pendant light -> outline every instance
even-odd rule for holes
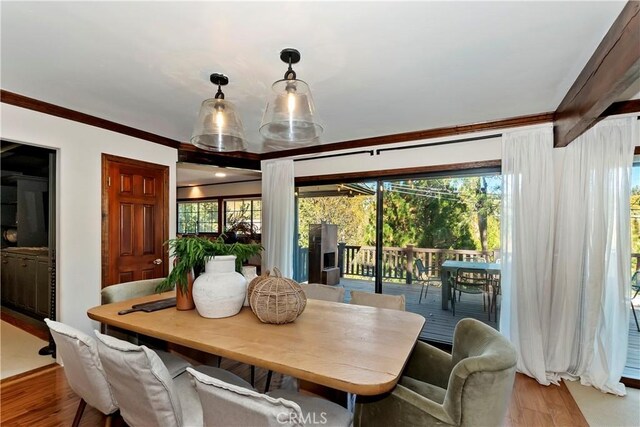
[[[300,53],[297,49],[288,48],[281,51],[279,59],[288,64],[288,69],[284,75],[284,79],[276,81],[272,86],[272,91],[270,95],[260,128],[260,133],[268,140],[291,142],[306,141],[316,138],[322,133],[323,129],[317,122],[317,118],[314,118],[315,109],[309,86],[303,80],[298,80],[292,66],[300,61]]]
[[[227,101],[221,87],[228,84],[229,80],[227,76],[217,73],[210,75],[210,81],[219,87],[215,97],[204,101],[201,106],[199,116],[195,126],[190,142],[197,147],[202,149],[219,152],[240,151],[245,150],[244,141],[244,133],[242,123],[235,107],[231,102]]]

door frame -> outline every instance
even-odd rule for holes
[[[102,153],[101,184],[101,259],[101,289],[105,287],[106,280],[108,276],[109,258],[109,204],[108,177],[109,165],[112,163],[117,163],[134,166],[154,168],[162,171],[162,177],[164,185],[164,191],[162,192],[163,202],[161,207],[162,219],[162,242],[166,242],[169,238],[169,166],[137,160],[113,155]],[[169,257],[167,252],[163,250],[162,254],[164,275],[168,275],[168,263]]]

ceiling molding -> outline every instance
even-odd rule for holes
[[[616,102],[609,106],[600,116],[601,119],[607,117],[617,115],[635,113],[640,113],[640,99],[635,99],[637,100],[633,100]]]
[[[260,170],[260,154],[255,153],[243,152],[217,153],[210,152],[199,149],[190,144],[183,143],[179,146],[178,153],[178,161],[182,162],[211,165],[222,167],[233,167],[243,169],[256,170]]]
[[[332,151],[359,148],[403,142],[422,140],[470,133],[482,131],[501,129],[531,125],[552,122],[554,113],[549,112],[538,114],[514,117],[505,119],[462,125],[409,132],[347,141],[273,152],[265,153],[261,156],[262,160],[302,155],[322,153]]]
[[[640,1],[628,1],[624,8],[603,39],[568,92],[556,111],[554,119],[554,143],[556,147],[564,147],[600,120],[603,112],[640,78]]]
[[[0,101],[4,103],[58,117],[115,132],[156,143],[165,146],[177,149],[181,142],[164,137],[104,119],[60,106],[35,99],[26,96],[0,89]]]
[[[191,162],[183,159],[204,159],[200,161],[191,163],[200,163],[226,167],[235,167],[259,170],[259,155],[254,153],[237,152],[225,153],[217,153],[207,152],[185,143],[108,120],[39,100],[15,93],[0,89],[0,102],[58,117],[111,131],[158,144],[177,149],[180,161]]]
[[[473,169],[490,168],[501,168],[501,160],[490,160],[484,161],[449,164],[406,168],[391,169],[349,173],[341,173],[328,175],[295,177],[295,185],[313,185],[347,183],[365,180],[382,179],[398,178],[444,172],[450,172]]]

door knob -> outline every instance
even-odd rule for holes
[[[152,262],[156,265],[158,265],[162,264],[163,260],[162,262],[162,259],[158,258],[159,259],[156,259]]]

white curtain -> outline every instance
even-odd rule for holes
[[[294,197],[294,169],[293,160],[272,160],[262,162],[262,242],[264,249],[262,265],[263,271],[277,267],[285,277],[293,277],[293,255],[295,202]]]
[[[553,131],[551,125],[514,132],[504,133],[502,143],[502,158],[503,192],[501,222],[502,278],[502,307],[500,319],[500,330],[516,347],[519,355],[517,369],[544,384],[549,384],[546,375],[544,345],[549,329],[549,318],[552,258],[553,250],[554,175],[553,162]]]
[[[626,362],[628,333],[630,266],[630,184],[634,145],[637,140],[636,119],[609,119],[600,123],[565,148],[557,210],[551,314],[552,332],[547,343],[548,371],[554,380],[561,376],[579,377],[582,383],[610,393],[625,395],[625,388],[619,381]]]

